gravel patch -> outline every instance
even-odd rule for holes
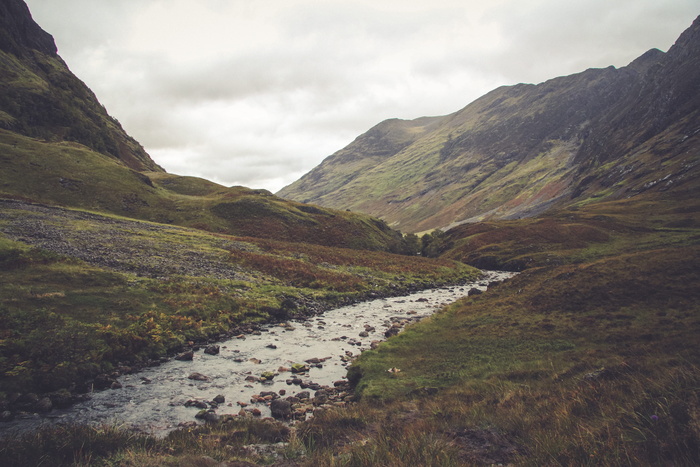
[[[96,266],[146,277],[165,277],[176,275],[238,280],[245,280],[249,278],[240,267],[227,261],[228,251],[256,249],[255,245],[219,237],[200,235],[197,230],[124,219],[117,219],[92,213],[11,200],[0,200],[0,232],[10,239],[66,256],[76,258]]]

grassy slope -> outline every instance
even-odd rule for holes
[[[0,251],[0,340],[0,391],[49,391],[67,387],[72,381],[85,380],[111,369],[120,362],[144,362],[186,346],[187,341],[199,341],[231,332],[242,325],[311,314],[317,305],[330,305],[358,299],[372,293],[390,293],[414,286],[426,286],[434,282],[451,282],[474,276],[475,270],[454,261],[426,259],[381,253],[207,233],[200,230],[156,224],[63,209],[30,206],[30,211],[6,206],[0,218]],[[56,337],[49,342],[44,338],[48,333]]]
[[[263,190],[253,190],[242,187],[226,187],[195,177],[182,177],[162,172],[138,172],[126,167],[117,159],[95,152],[80,144],[67,142],[44,142],[0,129],[0,197],[29,200],[42,203],[74,207],[158,222],[186,226],[219,233],[313,243],[330,246],[390,251],[402,251],[402,239],[399,233],[390,229],[382,222],[365,215],[310,206],[280,199]]]
[[[695,465],[700,459],[700,402],[697,391],[700,380],[700,352],[695,344],[700,327],[698,299],[700,294],[700,230],[697,203],[673,204],[663,200],[644,199],[594,205],[559,217],[464,227],[465,243],[454,237],[456,247],[445,256],[494,259],[506,264],[513,258],[529,270],[485,294],[466,299],[380,346],[376,351],[363,354],[350,372],[365,403],[361,434],[341,433],[344,437],[367,436],[368,430],[379,432],[365,446],[352,445],[344,455],[356,465],[386,462],[404,466],[429,460],[429,451],[399,456],[385,445],[410,443],[444,447],[445,464],[503,462],[530,465],[644,465],[654,464]],[[328,427],[339,414],[317,421],[311,433],[335,432]],[[328,462],[328,451],[317,450],[318,462]],[[378,424],[368,422],[375,416],[394,413]],[[398,431],[394,419],[409,419]],[[401,369],[400,373],[387,373],[393,367]]]
[[[700,327],[700,274],[697,267],[700,258],[698,210],[691,197],[682,203],[649,198],[594,205],[545,219],[485,225],[484,251],[488,252],[487,238],[493,241],[504,259],[538,251],[522,274],[482,294],[464,299],[359,357],[350,374],[361,400],[349,408],[327,411],[280,437],[290,443],[281,454],[292,465],[479,465],[510,462],[519,465],[696,465],[700,460],[700,403],[697,390],[700,379],[700,352],[695,344]],[[188,465],[206,454],[220,460],[246,459],[260,462],[266,459],[243,453],[232,433],[239,432],[244,419],[175,434],[164,441],[130,439],[99,454],[110,434],[90,432],[97,440],[88,452],[65,447],[63,457],[93,456],[92,462],[127,460],[134,465]],[[445,256],[464,254],[464,246],[454,237],[456,248]],[[265,424],[252,430],[275,430],[274,425]],[[64,434],[49,433],[42,443]],[[523,232],[519,244],[513,230]],[[547,252],[559,259],[547,262]],[[36,437],[25,441],[36,447]],[[496,237],[499,228],[509,234]]]
[[[354,369],[363,375],[357,388],[365,399],[383,401],[395,410],[411,411],[416,420],[404,429],[406,436],[425,437],[424,429],[441,435],[444,442],[451,441],[457,459],[465,441],[454,433],[498,434],[501,438],[491,443],[491,450],[501,460],[527,465],[644,465],[666,463],[689,466],[700,461],[697,386],[700,381],[700,352],[694,343],[700,329],[698,301],[700,278],[697,268],[700,248],[654,250],[612,257],[584,264],[532,269],[482,296],[465,300],[360,358]],[[479,450],[464,449],[461,456],[476,456]],[[427,396],[425,387],[435,388],[437,395]],[[386,372],[392,366],[403,370],[395,375]]]
[[[640,196],[625,200],[591,204],[557,211],[537,218],[461,225],[449,231],[446,239],[449,249],[443,252],[443,257],[463,261],[477,266],[513,270],[522,270],[530,267],[585,262],[616,254],[668,247],[679,247],[697,242],[700,231],[700,201],[695,194],[696,190],[689,189],[672,193]]]

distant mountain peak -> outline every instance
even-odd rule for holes
[[[653,48],[634,60],[625,68],[634,70],[640,73],[644,73],[651,67],[657,64],[662,60],[665,55],[666,54],[657,48]]]

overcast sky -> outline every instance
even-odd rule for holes
[[[171,173],[204,177],[228,186],[239,185],[276,191],[294,181],[380,121],[394,117],[406,119],[453,113],[500,84],[536,83],[593,67],[623,66],[652,47],[666,51],[700,12],[698,0],[172,0],[26,0],[36,21],[55,38],[60,53],[73,72],[87,84],[124,128],[144,146],[154,160]]]

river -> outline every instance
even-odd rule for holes
[[[51,424],[84,423],[112,423],[158,435],[166,434],[184,423],[192,423],[199,410],[192,402],[209,402],[219,397],[216,415],[236,414],[247,406],[246,410],[257,408],[264,417],[271,413],[265,403],[251,403],[251,397],[265,391],[291,396],[305,390],[310,383],[332,387],[335,381],[344,380],[349,360],[371,346],[372,342],[384,340],[386,330],[396,323],[414,322],[430,315],[438,309],[464,296],[473,288],[484,291],[490,282],[501,281],[510,277],[515,273],[484,270],[485,276],[478,281],[462,285],[425,290],[406,296],[373,300],[331,310],[310,319],[266,326],[259,332],[220,342],[219,354],[211,355],[201,349],[195,352],[192,361],[171,360],[161,365],[118,378],[122,387],[93,393],[90,399],[63,410],[55,410],[47,415],[27,414],[9,422],[0,424],[0,435],[25,431]],[[294,363],[313,362],[307,372],[297,375],[289,371]],[[277,373],[271,381],[259,381],[264,372]]]

